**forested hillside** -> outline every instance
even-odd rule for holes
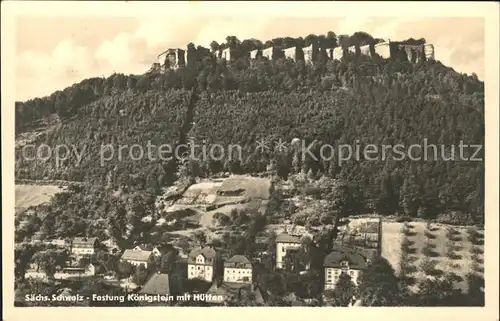
[[[351,55],[340,61],[328,61],[312,65],[282,59],[277,61],[240,59],[233,62],[220,61],[208,57],[193,65],[164,73],[150,73],[139,76],[116,74],[106,79],[98,78],[89,79],[50,96],[16,104],[16,134],[35,131],[44,117],[57,113],[61,122],[50,129],[36,141],[53,146],[64,144],[85,150],[85,157],[77,168],[74,154],[58,168],[53,161],[22,161],[20,150],[16,151],[16,178],[75,180],[111,188],[125,187],[137,191],[169,185],[174,179],[175,167],[167,162],[155,161],[111,160],[100,166],[99,150],[103,144],[127,145],[140,144],[145,148],[148,141],[154,144],[176,144],[191,136],[198,142],[203,139],[220,144],[239,144],[243,146],[245,159],[240,162],[226,161],[189,164],[187,171],[192,176],[208,175],[215,172],[253,173],[265,170],[267,165],[274,163],[280,177],[301,171],[312,177],[328,176],[346,179],[357,192],[359,201],[367,211],[427,218],[450,215],[458,218],[457,222],[482,222],[484,206],[484,162],[440,159],[426,161],[396,160],[351,160],[339,165],[336,158],[330,161],[316,161],[309,159],[302,163],[298,155],[270,151],[264,155],[255,154],[257,139],[264,137],[289,141],[294,137],[331,145],[402,144],[422,144],[425,138],[429,144],[455,145],[455,159],[460,141],[468,145],[484,145],[484,84],[475,77],[460,74],[438,62],[412,63]],[[475,157],[483,158],[483,151]]]

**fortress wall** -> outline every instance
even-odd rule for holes
[[[390,46],[389,43],[385,42],[384,43],[380,43],[375,45],[375,53],[379,55],[381,57],[385,59],[387,59],[391,58]]]
[[[425,44],[424,47],[424,53],[427,60],[434,60],[435,58],[434,49],[434,45],[432,44]]]
[[[341,47],[336,47],[335,49],[334,47],[333,54],[333,59],[336,60],[340,60],[343,56],[343,48]]]

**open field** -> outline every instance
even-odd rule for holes
[[[16,211],[21,210],[44,203],[49,202],[54,195],[58,193],[64,191],[59,186],[49,185],[15,185],[15,203]]]
[[[426,256],[435,263],[434,268],[439,271],[450,272],[460,276],[463,280],[457,283],[459,288],[466,289],[467,285],[466,280],[466,275],[474,271],[473,266],[476,265],[476,273],[483,275],[482,269],[484,269],[484,258],[483,256],[484,246],[480,240],[476,246],[470,242],[468,228],[434,223],[433,223],[428,230],[425,222],[414,222],[408,223],[409,228],[407,234],[403,233],[404,223],[390,222],[383,222],[382,227],[382,256],[386,258],[392,265],[397,273],[400,271],[400,261],[402,250],[402,243],[406,236],[409,241],[410,247],[409,254],[411,265],[415,267],[414,271],[411,275],[417,280],[425,279],[426,275],[421,266]],[[448,253],[451,245],[453,244],[455,256],[451,258]],[[454,233],[451,242],[449,229],[453,229]],[[484,232],[478,230],[479,234]],[[479,262],[474,265],[474,261]]]

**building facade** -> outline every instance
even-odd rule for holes
[[[228,260],[224,262],[224,282],[248,283],[252,283],[252,275],[253,271],[252,269],[252,265],[248,258],[242,255],[235,255]]]
[[[147,251],[140,249],[135,248],[133,249],[129,249],[125,250],[123,254],[122,253],[121,261],[124,261],[136,266],[143,264],[145,268],[147,268],[149,264],[150,263],[151,263],[153,259],[153,255],[151,251]]]
[[[366,260],[361,254],[354,252],[347,251],[343,249],[336,249],[326,256],[324,260],[325,278],[325,282],[324,286],[325,290],[329,290],[334,289],[340,277],[343,273],[348,275],[353,283],[357,286],[360,277],[364,270],[366,270]]]
[[[281,233],[276,238],[276,268],[281,269],[283,268],[284,259],[288,252],[286,251],[295,250],[301,247],[301,242],[300,238],[286,233]]]
[[[169,49],[159,55],[157,63],[159,63],[161,68],[165,70],[168,69],[176,69],[181,66],[185,66],[186,65],[185,56],[185,51],[182,49]]]
[[[201,279],[210,282],[213,280],[216,261],[216,253],[214,249],[210,247],[206,247],[202,248],[198,248],[194,249],[189,253],[188,258],[187,266],[188,272],[187,270],[188,279]]]

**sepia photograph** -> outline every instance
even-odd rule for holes
[[[478,308],[479,320],[498,320],[498,3],[385,2],[220,2],[198,1],[174,2],[36,2],[2,3],[2,44],[8,33],[10,46],[2,49],[2,66],[9,64],[9,74],[2,72],[2,94],[9,82],[9,100],[2,99],[2,183],[3,205],[3,285],[11,290],[2,302],[14,314],[45,308],[135,307],[139,317],[149,317],[146,307],[187,307],[215,311],[228,318],[222,307],[302,307],[329,314],[348,311],[328,308],[400,307],[407,308]],[[244,310],[235,310],[232,320]],[[57,308],[48,311],[56,318]]]

